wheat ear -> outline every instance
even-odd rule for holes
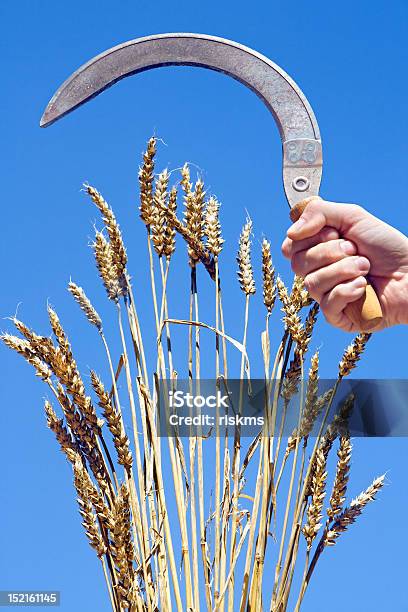
[[[263,298],[264,304],[267,309],[268,313],[271,313],[275,302],[277,289],[275,282],[275,271],[272,262],[270,242],[268,240],[264,239],[262,243],[262,261],[263,283]]]
[[[102,382],[95,372],[91,370],[91,379],[92,385],[99,399],[99,406],[103,409],[103,414],[106,419],[109,429],[112,434],[114,443],[118,457],[118,463],[124,466],[129,472],[133,464],[132,454],[129,448],[130,444],[128,437],[124,429],[121,416],[114,406],[113,403]]]
[[[78,502],[86,535],[92,548],[94,548],[99,558],[100,558],[107,552],[107,548],[102,538],[89,496],[89,487],[88,480],[85,474],[86,472],[82,462],[78,456],[73,465],[74,475],[74,483],[78,496]]]
[[[310,550],[313,542],[321,526],[322,512],[323,505],[325,494],[325,487],[327,475],[326,467],[327,459],[322,451],[320,449],[316,455],[316,468],[313,475],[311,488],[312,494],[311,501],[307,510],[307,521],[302,530],[306,540],[308,550]]]
[[[305,403],[299,433],[299,437],[307,437],[312,429],[315,421],[318,415],[323,407],[324,403],[318,400],[317,394],[318,390],[318,382],[319,378],[318,374],[319,364],[319,354],[317,350],[311,359],[311,366],[309,370],[308,382],[305,399]]]
[[[339,377],[343,378],[349,374],[356,366],[364,350],[367,343],[372,334],[362,333],[356,336],[351,344],[347,347],[339,364]]]
[[[160,257],[164,254],[166,243],[166,203],[168,195],[167,191],[169,180],[169,174],[166,168],[159,175],[156,181],[153,199],[153,207],[151,227],[151,235],[154,247],[158,256]]]
[[[118,272],[117,266],[115,264],[115,259],[111,243],[107,240],[102,232],[97,231],[95,235],[95,240],[92,246],[93,246],[96,264],[98,271],[106,290],[109,299],[117,301],[121,295],[125,295],[127,292],[127,288],[123,278]]]
[[[89,195],[101,213],[109,238],[112,250],[112,256],[113,262],[116,268],[118,277],[120,278],[126,274],[127,256],[121,232],[114,214],[112,210],[99,192],[93,187],[87,184],[85,187]]]
[[[112,512],[113,522],[113,527],[111,531],[110,547],[117,571],[119,582],[116,589],[121,601],[121,606],[130,608],[135,598],[134,584],[135,578],[135,572],[133,564],[134,556],[134,548],[131,534],[129,496],[127,488],[125,484],[123,484],[116,498]]]
[[[31,365],[35,368],[36,374],[45,381],[50,380],[52,373],[50,369],[37,355],[29,341],[7,333],[0,335],[0,339],[4,342],[4,344],[19,354]]]
[[[349,476],[350,466],[352,447],[349,436],[341,436],[339,448],[337,453],[338,457],[335,480],[330,498],[329,505],[327,512],[329,519],[332,520],[341,513],[345,499]]]
[[[225,241],[222,237],[221,226],[219,218],[219,214],[220,204],[215,197],[211,196],[206,205],[204,219],[204,233],[206,237],[206,245],[208,250],[214,257],[218,257],[221,252]]]
[[[374,482],[356,498],[352,501],[349,507],[347,508],[339,515],[334,523],[327,532],[324,542],[325,546],[330,546],[334,545],[338,537],[347,530],[349,526],[353,523],[362,512],[365,506],[370,502],[374,500],[376,495],[383,486],[384,484],[385,474],[372,481]]]
[[[44,407],[47,419],[47,425],[54,434],[60,446],[62,452],[70,459],[70,455],[69,451],[74,452],[78,452],[78,447],[73,437],[63,423],[63,419],[58,419],[58,418],[50,402],[46,400]]]
[[[253,269],[251,259],[251,240],[250,240],[252,229],[252,221],[248,218],[241,232],[239,240],[239,247],[237,255],[238,269],[238,278],[241,289],[246,295],[251,295],[255,294],[256,290],[253,274]]]
[[[295,307],[297,311],[301,310],[302,308],[311,304],[312,300],[309,295],[308,291],[304,288],[304,279],[297,275],[295,275],[291,291],[290,298],[292,303]]]
[[[175,216],[177,209],[177,187],[172,187],[169,195],[167,207],[165,209],[166,223],[164,233],[164,244],[163,253],[169,260],[175,251],[176,245],[176,239],[175,241],[176,232],[174,228],[170,222],[169,224],[169,216],[171,215]]]
[[[89,322],[93,325],[101,332],[102,326],[102,321],[99,315],[82,288],[74,283],[75,282],[70,281],[68,285],[68,289],[76,301],[79,305],[81,309],[85,314]]]
[[[154,170],[154,160],[156,153],[156,138],[153,137],[148,140],[147,148],[143,156],[143,163],[139,171],[140,199],[140,217],[147,226],[150,226],[153,221],[153,192]]]
[[[187,163],[182,167],[182,178],[181,183],[184,193],[184,224],[190,234],[199,242],[202,240],[204,232],[204,202],[205,194],[203,182],[200,178],[196,182],[194,192],[192,189],[192,184],[190,180],[190,173]],[[190,243],[188,247],[189,262],[192,267],[201,259],[199,252],[198,254]]]
[[[205,246],[203,242],[196,237],[183,222],[179,220],[175,213],[168,209],[167,216],[169,226],[173,228],[182,236],[189,246],[199,258],[210,275],[213,280],[215,279],[215,267],[214,260],[210,253]]]

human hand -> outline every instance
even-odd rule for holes
[[[408,238],[394,228],[369,213],[359,206],[352,204],[339,204],[315,198],[308,205],[297,222],[290,227],[282,246],[282,253],[291,260],[292,270],[305,279],[305,286],[313,299],[319,303],[324,314],[329,323],[346,331],[357,331],[357,327],[343,311],[348,304],[357,300],[364,294],[367,282],[365,277],[368,273],[381,305],[384,317],[378,329],[402,323],[408,324]]]

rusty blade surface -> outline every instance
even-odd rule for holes
[[[296,83],[278,66],[264,56],[249,48],[234,42],[216,37],[198,34],[175,33],[150,36],[130,41],[112,48],[97,56],[81,67],[66,80],[51,99],[41,119],[41,127],[48,126],[127,76],[158,67],[176,65],[198,66],[226,74],[242,83],[254,92],[265,104],[272,114],[277,124],[283,144],[283,179],[286,196],[291,207],[301,199],[318,194],[322,171],[322,158],[320,134],[316,119],[308,101]]]

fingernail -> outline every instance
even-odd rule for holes
[[[355,279],[354,278],[353,284],[355,287],[356,288],[361,288],[366,286],[367,282],[365,278],[363,277],[359,277]]]
[[[363,257],[358,257],[357,262],[358,268],[363,272],[368,272],[370,265],[367,259]]]
[[[340,243],[340,246],[343,252],[347,255],[351,255],[355,254],[356,250],[354,243],[353,243],[349,241],[345,240]]]

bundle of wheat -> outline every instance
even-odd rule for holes
[[[269,241],[262,241],[263,302],[266,309],[262,345],[265,385],[264,426],[246,448],[239,425],[221,437],[218,424],[213,432],[194,431],[187,442],[176,434],[163,439],[158,433],[158,384],[175,389],[177,375],[171,341],[175,324],[188,326],[189,338],[186,360],[191,384],[201,377],[200,331],[206,329],[215,335],[214,376],[218,389],[232,378],[228,363],[227,344],[240,351],[240,382],[250,375],[247,341],[250,307],[256,288],[251,253],[252,220],[247,219],[240,237],[237,257],[239,285],[244,295],[243,336],[239,341],[227,335],[223,306],[220,261],[223,246],[218,199],[207,195],[200,177],[193,185],[188,165],[183,165],[180,182],[184,203],[183,220],[177,214],[177,186],[169,187],[171,174],[166,169],[155,175],[156,139],[151,138],[140,171],[140,217],[146,226],[155,327],[157,365],[154,372],[148,372],[144,340],[147,331],[141,325],[128,269],[128,259],[121,231],[111,208],[96,189],[88,184],[85,189],[100,213],[105,230],[97,231],[93,246],[96,264],[108,297],[116,310],[120,355],[113,359],[101,318],[82,288],[71,281],[68,289],[100,337],[110,376],[108,384],[94,371],[89,374],[95,399],[88,392],[74,357],[68,337],[54,309],[47,309],[54,338],[38,335],[18,319],[13,320],[22,338],[5,333],[1,339],[33,366],[38,376],[46,383],[62,414],[59,418],[49,400],[45,402],[46,421],[72,468],[85,534],[102,565],[113,610],[228,610],[286,610],[291,600],[298,611],[318,560],[327,546],[333,546],[383,486],[383,475],[346,507],[352,448],[347,426],[354,398],[349,397],[332,420],[328,417],[341,380],[350,373],[365,350],[369,335],[360,333],[341,358],[334,387],[319,395],[319,352],[312,355],[307,381],[303,382],[308,349],[317,318],[318,305],[311,302],[301,278],[295,277],[291,291],[274,272]],[[176,247],[176,233],[186,242],[191,282],[189,320],[170,318],[168,296],[171,261]],[[215,300],[215,313],[200,317],[197,269],[201,263],[209,273]],[[278,296],[283,310],[283,333],[273,360],[271,356],[270,317]],[[329,479],[328,456],[337,438],[339,442],[337,466],[324,522],[324,506]],[[284,446],[285,418],[300,388],[297,425]],[[321,425],[309,452],[312,431],[317,421]],[[118,381],[124,375],[127,400],[122,397],[123,388]],[[215,452],[213,477],[207,469]],[[238,412],[242,406],[244,387],[241,383]],[[282,413],[277,410],[280,400],[284,401]],[[176,507],[169,513],[169,499]],[[124,411],[125,400],[131,412]]]

